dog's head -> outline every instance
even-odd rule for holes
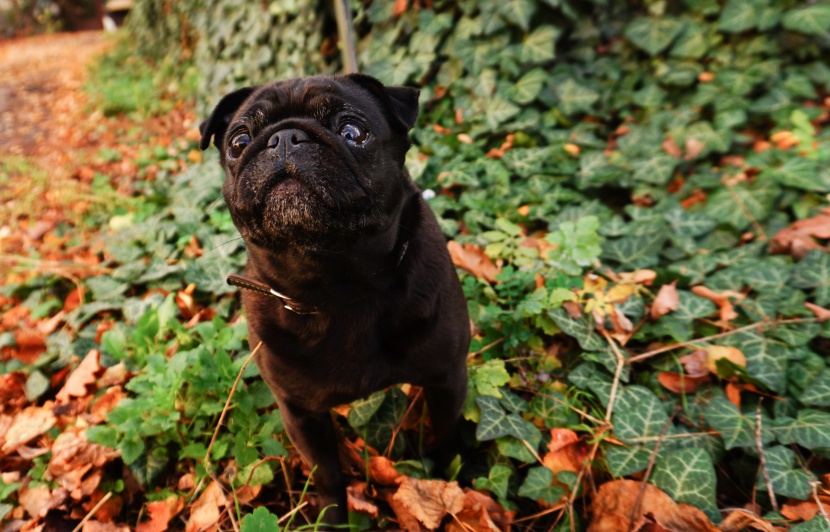
[[[403,168],[405,154],[410,145],[408,134],[418,115],[418,90],[404,87],[386,87],[372,77],[356,74],[341,76],[321,76],[277,82],[238,90],[223,97],[211,115],[201,126],[201,149],[207,149],[213,136],[227,175],[223,192],[235,224],[246,241],[267,247],[289,242],[295,245],[318,245],[333,241],[343,242],[360,235],[383,229],[393,219],[402,200],[403,186],[407,176]]]

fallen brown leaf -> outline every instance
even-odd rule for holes
[[[369,500],[366,496],[366,491],[368,484],[364,482],[358,482],[347,487],[347,497],[348,509],[351,511],[365,513],[376,519],[379,511],[377,506],[371,502]]]
[[[382,456],[369,457],[369,472],[371,480],[375,483],[382,485],[396,485],[398,480],[403,476],[394,469],[394,462]]]
[[[694,376],[671,372],[660,372],[657,376],[658,380],[662,386],[671,391],[678,394],[693,393],[703,384],[709,382],[709,375],[707,374]]]
[[[72,491],[80,488],[85,474],[93,468],[99,468],[121,455],[120,451],[98,445],[87,440],[83,429],[77,428],[67,430],[58,436],[52,446],[52,457],[49,462],[48,470],[62,486]]]
[[[103,522],[96,520],[90,520],[83,524],[82,532],[130,532],[130,527],[126,525],[119,525],[112,522]]]
[[[454,265],[466,270],[478,278],[486,280],[492,283],[497,283],[495,276],[501,271],[484,252],[481,247],[470,243],[462,245],[454,241],[449,241],[447,246]]]
[[[658,292],[652,305],[650,313],[652,319],[656,319],[670,312],[675,311],[679,308],[679,296],[676,287],[676,281],[670,284],[663,285]]]
[[[589,454],[589,450],[585,444],[575,432],[569,429],[561,428],[551,429],[551,440],[547,447],[548,451],[543,458],[542,463],[556,475],[558,473],[562,471],[567,471],[576,472],[580,471]]]
[[[708,288],[699,285],[691,288],[691,291],[695,294],[710,300],[719,307],[721,325],[726,326],[732,320],[739,317],[728,297],[733,297],[737,299],[744,299],[744,294],[729,290],[721,292],[717,292]]]
[[[401,508],[395,510],[397,516],[403,521],[401,514],[397,512],[402,509],[421,523],[429,530],[437,530],[446,514],[455,515],[463,509],[464,493],[456,482],[448,482],[437,480],[424,480],[407,477],[402,477],[399,482],[399,488],[392,498],[401,504]]]
[[[4,436],[0,434],[0,438],[5,440],[0,451],[3,455],[15,450],[18,446],[28,442],[52,428],[56,422],[56,418],[52,411],[52,406],[51,402],[41,407],[35,406],[31,406],[18,413],[14,418],[10,426]]]
[[[825,208],[821,213],[811,218],[796,221],[788,227],[780,230],[770,241],[770,253],[788,253],[796,259],[800,259],[808,252],[822,247],[815,239],[830,239],[830,208]]]
[[[587,532],[603,532],[633,530],[638,531],[650,521],[665,529],[679,531],[714,532],[718,530],[700,509],[688,505],[675,503],[668,494],[648,483],[643,487],[643,482],[631,480],[615,480],[603,484],[594,499],[591,507],[593,518]],[[635,508],[641,489],[645,490],[638,508]]]
[[[480,492],[467,489],[465,493],[463,504],[463,510],[456,515],[454,520],[447,524],[445,528],[446,532],[508,532],[515,512],[507,512],[496,502],[488,496]]]
[[[701,154],[705,147],[704,143],[692,137],[686,138],[685,147],[685,160],[690,161],[695,159]]]
[[[184,501],[180,498],[175,496],[171,496],[163,500],[151,502],[147,504],[147,513],[150,517],[149,521],[145,521],[138,524],[135,529],[135,532],[163,532],[167,530],[171,519],[181,511],[184,505]]]
[[[817,515],[819,511],[818,504],[814,501],[804,501],[792,499],[781,506],[781,514],[788,519],[799,521],[808,521]],[[826,511],[830,511],[830,506],[823,504]]]
[[[51,491],[46,485],[42,485],[31,488],[21,488],[18,497],[18,501],[21,507],[32,517],[43,517],[52,509],[62,504],[68,495],[68,491],[62,488],[57,488]]]
[[[718,528],[721,532],[743,532],[748,528],[763,532],[784,532],[784,528],[773,526],[770,522],[763,519],[754,513],[748,511],[736,510],[728,514],[724,520],[720,524]]]
[[[823,323],[824,322],[830,320],[830,310],[820,307],[819,306],[809,302],[805,302],[804,305],[809,310],[814,313],[819,322]]]
[[[87,386],[95,383],[96,379],[96,375],[102,368],[99,363],[99,350],[92,349],[86,356],[77,367],[69,376],[63,388],[56,394],[56,398],[59,403],[64,403],[69,402],[72,397],[85,397],[88,393]]]
[[[116,385],[109,388],[94,402],[90,410],[89,421],[94,424],[101,423],[105,420],[106,416],[121,400],[124,396],[121,386]]]
[[[227,506],[227,499],[221,486],[216,481],[212,481],[205,489],[191,508],[191,514],[185,526],[186,532],[199,532],[216,524],[219,520],[221,513],[220,508]]]
[[[667,136],[664,140],[662,144],[663,149],[665,153],[675,158],[679,159],[683,156],[680,148],[671,136]]]

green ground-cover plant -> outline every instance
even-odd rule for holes
[[[773,236],[795,222],[820,215],[830,191],[830,133],[827,128],[829,5],[790,1],[748,0],[624,3],[521,0],[441,2],[394,12],[393,2],[357,3],[355,15],[362,68],[388,83],[421,85],[423,110],[407,165],[419,185],[438,193],[430,202],[448,238],[477,247],[501,268],[493,280],[459,269],[476,331],[471,347],[469,397],[464,413],[467,452],[457,479],[491,494],[503,507],[531,516],[543,502],[591,500],[583,472],[553,471],[541,463],[553,429],[572,429],[592,452],[593,483],[634,475],[720,522],[721,510],[755,501],[767,512],[788,498],[812,498],[812,482],[830,470],[830,370],[827,359],[829,331],[804,304],[830,307],[830,256],[823,247],[773,254]],[[233,291],[223,278],[243,265],[243,249],[220,199],[221,171],[213,156],[180,174],[138,184],[141,199],[104,239],[103,254],[113,272],[84,280],[93,298],[66,318],[77,335],[54,334],[48,361],[28,370],[44,376],[69,353],[100,347],[108,364],[123,361],[140,374],[127,385],[131,395],[92,436],[121,450],[124,461],[149,490],[163,485],[166,471],[200,470],[208,439],[247,349]],[[239,3],[238,16],[205,20],[183,8],[174,14],[193,31],[202,91],[336,68],[336,59],[320,52],[328,26],[311,16],[312,2]],[[278,417],[251,369],[237,395],[234,423],[224,427],[210,458],[217,466],[233,458],[241,471],[267,456],[285,453]],[[398,470],[412,476],[443,476],[419,458],[419,430],[402,439],[393,436],[410,403],[400,389],[394,388],[353,404],[342,428],[398,461]],[[214,319],[186,329],[172,295],[192,284],[195,302],[216,312]],[[54,282],[41,278],[5,288],[47,315]],[[249,18],[262,9],[308,38],[293,46]],[[690,377],[690,359],[708,362],[700,386],[666,387],[664,376]],[[676,282],[677,308],[663,314],[653,312],[660,288]],[[106,312],[119,323],[95,342],[95,317]],[[257,58],[267,41],[274,50],[230,76],[227,70],[244,58]],[[256,482],[270,483],[276,466],[258,466]],[[827,530],[821,515],[793,529]],[[274,522],[262,509],[241,526]],[[576,523],[587,516],[580,506],[564,509]],[[559,512],[536,525],[570,524]],[[740,390],[740,407],[727,392],[727,384]],[[135,18],[138,41],[151,42]],[[205,107],[219,96],[202,92]],[[785,521],[773,511],[766,518]]]

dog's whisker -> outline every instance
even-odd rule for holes
[[[215,251],[221,247],[230,243],[244,238],[240,236],[224,242],[216,246],[208,251],[209,253]]]
[[[218,198],[213,202],[211,204],[205,212],[205,214],[209,214],[219,201],[223,199],[223,198],[220,194],[220,197]]]

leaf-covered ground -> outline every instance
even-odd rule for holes
[[[830,72],[820,44],[830,28],[828,6],[741,0],[694,2],[666,12],[665,2],[582,18],[569,2],[464,2],[423,7],[377,2],[358,6],[361,61],[386,82],[423,84],[423,114],[407,164],[421,186],[428,189],[467,294],[474,329],[460,468],[436,472],[422,452],[431,438],[420,390],[404,384],[336,409],[355,529],[456,530],[830,530],[830,359],[830,210],[830,130]],[[71,118],[81,139],[102,138],[91,145],[67,143],[70,160],[52,165],[32,156],[2,158],[3,260],[9,267],[1,294],[0,523],[9,528],[72,529],[88,516],[84,530],[294,529],[312,518],[313,482],[291,448],[268,390],[247,366],[220,425],[232,387],[250,352],[236,295],[223,279],[243,266],[245,253],[219,195],[222,176],[213,152],[196,152],[195,117],[170,97],[182,91],[184,77],[170,79],[116,47],[96,65],[88,92]],[[49,185],[65,172],[73,194],[48,195]],[[551,20],[575,19],[565,42]],[[289,16],[282,2],[271,3],[271,16]],[[62,66],[79,65],[67,44]]]

